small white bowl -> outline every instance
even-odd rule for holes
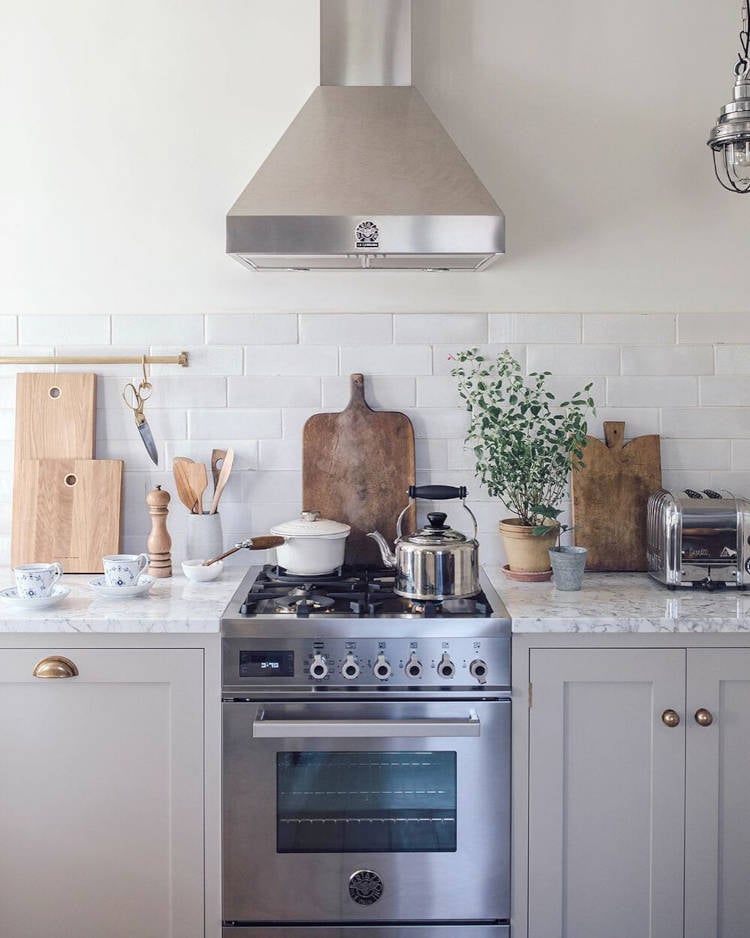
[[[186,578],[194,582],[207,582],[216,579],[221,573],[223,569],[223,561],[220,560],[209,566],[203,566],[204,561],[201,559],[190,559],[182,562],[182,569]]]

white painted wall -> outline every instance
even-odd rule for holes
[[[416,81],[508,215],[508,256],[482,275],[366,273],[252,275],[224,255],[224,214],[318,81],[318,29],[316,0],[134,0],[126,5],[109,0],[0,0],[0,111],[3,121],[0,174],[0,314],[82,314],[205,313],[217,310],[607,312],[746,311],[746,233],[750,201],[723,192],[713,178],[705,137],[730,91],[740,13],[734,0],[637,0],[608,5],[589,0],[537,3],[515,0],[416,0]]]

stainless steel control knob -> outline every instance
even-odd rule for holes
[[[373,669],[374,676],[380,680],[386,680],[392,675],[392,668],[385,655],[381,653],[377,657]]]
[[[350,652],[345,659],[341,669],[341,673],[344,678],[348,680],[353,680],[360,675],[360,667],[353,655]]]
[[[309,667],[309,673],[315,680],[321,680],[327,676],[329,672],[328,664],[324,656],[320,654],[314,654],[312,661]]]
[[[442,657],[437,666],[437,672],[440,677],[445,678],[453,678],[455,674],[455,666],[447,652],[443,653]]]
[[[477,680],[481,684],[486,683],[488,667],[485,661],[481,659],[475,659],[470,664],[469,669],[471,676]]]
[[[404,671],[407,677],[412,678],[417,678],[421,676],[423,672],[423,665],[418,659],[416,653],[412,653],[405,666]]]

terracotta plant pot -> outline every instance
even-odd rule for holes
[[[558,536],[557,526],[547,534],[539,536],[532,533],[533,527],[522,524],[518,518],[500,520],[499,527],[503,539],[509,566],[506,574],[512,578],[514,573],[524,574],[533,573],[548,573],[547,580],[552,574],[550,564],[549,549],[554,546]]]

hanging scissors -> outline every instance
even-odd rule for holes
[[[122,394],[123,399],[128,407],[134,411],[135,422],[149,456],[155,465],[158,465],[158,454],[152,433],[143,412],[144,404],[150,397],[152,392],[152,385],[149,381],[146,370],[146,359],[145,354],[142,358],[142,365],[143,377],[137,388],[133,383],[126,384]]]

